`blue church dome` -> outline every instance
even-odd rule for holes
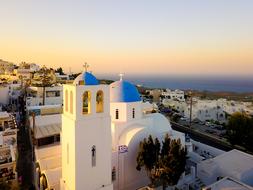
[[[136,87],[132,84],[126,81],[122,80],[114,82],[110,86],[110,101],[113,102],[134,102],[141,101],[140,95]]]
[[[73,84],[78,85],[98,85],[99,83],[99,82],[96,77],[92,74],[86,71],[77,76],[73,83]]]

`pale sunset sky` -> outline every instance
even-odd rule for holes
[[[46,0],[37,1],[33,0],[1,0],[0,5],[0,59],[16,63],[23,61],[36,63],[55,68],[62,66],[67,73],[70,67],[73,72],[80,72],[84,62],[88,62],[93,73],[102,74],[115,74],[121,72],[136,75],[184,75],[195,76],[199,75],[226,76],[253,76],[253,0],[118,0],[84,0],[80,1]]]

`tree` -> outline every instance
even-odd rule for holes
[[[145,169],[147,173],[147,175],[150,179],[152,184],[155,182],[156,178],[154,174],[155,173],[157,173],[154,170],[157,165],[158,158],[160,150],[160,144],[158,140],[159,139],[155,139],[155,144],[151,134],[148,138],[148,141],[145,137],[144,139],[141,143],[140,141],[139,150],[139,152],[137,156],[137,166],[136,168],[139,172],[141,169],[141,167],[145,167]]]
[[[71,75],[70,76],[70,77],[72,80],[76,78],[77,76],[81,74],[82,73],[75,73]]]
[[[161,162],[160,160],[162,171],[161,169],[161,173],[160,180],[161,180],[163,185],[163,189],[164,189],[169,185],[171,186],[176,185],[180,177],[185,170],[186,160],[186,155],[187,153],[185,149],[181,144],[180,139],[173,139],[172,141],[167,133],[163,142],[163,146],[161,152]]]
[[[179,139],[175,140],[171,140],[168,134],[167,134],[164,139],[162,143],[162,149],[160,142],[156,137],[155,142],[150,134],[147,141],[145,137],[145,139],[140,142],[137,158],[137,165],[136,169],[139,171],[144,167],[151,182],[151,186],[163,185],[163,190],[169,185],[176,185],[182,173],[184,172],[186,163],[186,151],[184,147],[183,148]]]
[[[65,73],[63,71],[62,67],[60,67],[56,69],[55,72],[59,73],[61,75],[65,75]]]
[[[233,144],[241,145],[248,149],[252,151],[253,150],[252,146],[253,142],[253,119],[247,115],[246,114],[237,112],[237,113],[232,114],[229,119],[227,127],[227,134],[229,141]]]
[[[3,190],[19,190],[20,189],[18,185],[18,183],[17,185],[14,181],[14,183],[8,182],[7,180],[0,183],[0,189]]]
[[[45,105],[45,88],[51,86],[56,82],[55,76],[54,74],[54,70],[46,68],[44,65],[36,74],[35,76],[34,74],[33,80],[32,80],[34,84],[33,85],[41,87],[43,87],[43,103],[41,104]]]

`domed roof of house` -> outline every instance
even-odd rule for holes
[[[110,85],[110,101],[113,102],[136,102],[141,101],[140,95],[136,87],[132,84],[124,80],[120,80],[115,82],[111,84]]]
[[[73,84],[78,85],[98,85],[99,83],[99,82],[95,76],[89,72],[85,71],[84,72],[77,76],[74,81]]]

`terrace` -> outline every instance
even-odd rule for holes
[[[1,181],[12,180],[16,179],[16,174],[15,170],[16,166],[15,155],[14,151],[15,152],[12,146],[3,146],[5,147],[0,147],[0,184],[1,182]]]

